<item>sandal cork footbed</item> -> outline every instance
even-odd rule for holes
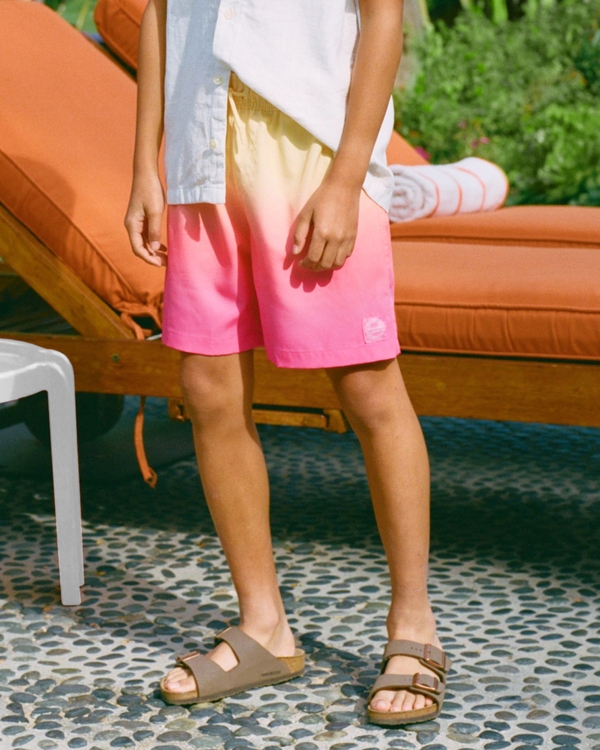
[[[176,705],[188,705],[197,703],[215,701],[251,689],[281,683],[303,674],[305,665],[305,653],[300,649],[296,649],[295,655],[287,657],[276,657],[237,627],[230,627],[218,635],[215,640],[227,642],[234,652],[239,662],[232,670],[225,671],[213,661],[197,652],[192,652],[176,659],[179,665],[189,670],[194,678],[196,685],[194,690],[183,692],[170,691],[165,687],[166,677],[161,680],[160,685],[161,696],[165,702]]]
[[[446,675],[452,663],[442,650],[430,644],[423,644],[413,641],[397,640],[388,642],[385,650],[380,672],[367,699],[369,722],[385,726],[396,726],[427,721],[435,718],[441,713],[446,685]],[[391,690],[404,690],[429,697],[433,700],[433,704],[422,708],[403,711],[377,711],[371,708],[369,704],[377,692],[382,689]],[[389,659],[396,655],[410,656],[417,659],[421,665],[431,670],[434,674],[425,673],[405,674],[385,674],[385,668]]]

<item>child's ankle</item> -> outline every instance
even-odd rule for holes
[[[258,614],[256,613],[250,616],[246,615],[240,618],[240,625],[243,630],[269,637],[273,635],[285,632],[289,630],[289,626],[285,613],[274,612],[268,613],[263,613]]]
[[[388,633],[393,638],[397,633],[416,631],[414,632],[427,631],[431,631],[435,633],[436,626],[435,617],[428,603],[420,607],[410,608],[391,608],[386,621]]]

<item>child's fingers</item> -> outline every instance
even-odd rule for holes
[[[161,247],[160,240],[156,251],[147,246],[144,240],[145,216],[143,209],[139,209],[128,212],[125,221],[125,226],[127,230],[131,247],[134,254],[149,264],[156,266],[166,265],[166,259],[163,252],[159,251]]]
[[[147,224],[148,228],[147,232],[148,238],[148,248],[154,253],[160,251],[161,247],[162,211],[154,210],[149,210],[147,213]]]
[[[297,255],[301,253],[307,240],[309,234],[312,217],[312,210],[304,209],[299,215],[296,224],[293,240],[293,247],[292,251],[293,255]]]
[[[136,211],[134,212],[128,212],[124,222],[129,238],[130,244],[134,254],[139,255],[145,251],[143,234],[144,228],[144,216],[143,211]]]
[[[333,241],[329,240],[326,243],[318,265],[319,266],[313,270],[329,270],[335,267],[336,261],[341,245],[338,241]]]
[[[333,268],[341,268],[345,263],[347,259],[351,256],[354,249],[355,240],[353,239],[344,243],[339,247],[337,252],[336,257],[333,263]]]
[[[300,266],[310,269],[315,269],[319,266],[325,249],[326,243],[325,237],[315,228],[313,230],[308,251],[306,255],[299,263]]]
[[[341,245],[337,250],[333,259],[329,267],[335,270],[340,269],[344,265],[347,258],[348,257],[347,246]]]
[[[134,254],[146,262],[157,267],[160,266],[166,265],[166,254],[159,251],[157,252],[150,249],[145,245],[141,234],[137,234],[130,238],[131,243]]]
[[[166,266],[166,253],[155,253],[154,251],[150,251],[146,248],[142,247],[140,251],[135,253],[135,254],[146,262],[154,266],[160,267],[161,266]]]

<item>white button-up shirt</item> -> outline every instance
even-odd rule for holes
[[[165,160],[167,183],[167,203],[225,203],[225,147],[227,123],[227,102],[230,71],[234,71],[245,84],[294,120],[334,152],[338,150],[346,113],[347,97],[359,26],[357,0],[168,0],[165,90]],[[364,186],[366,193],[387,211],[391,198],[393,178],[386,164],[385,152],[393,127],[394,114],[391,98],[374,148]]]

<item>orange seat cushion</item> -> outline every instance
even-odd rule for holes
[[[137,69],[139,37],[142,16],[149,0],[98,0],[94,13],[95,24],[105,43],[119,58],[133,69]]]
[[[536,357],[600,361],[600,247],[579,247],[417,242],[395,239],[393,243],[396,286],[396,313],[403,350],[433,352]]]
[[[121,312],[160,319],[164,272],[133,256],[123,224],[131,184],[137,87],[127,74],[57,14],[40,3],[0,0],[0,201],[105,301]]]

